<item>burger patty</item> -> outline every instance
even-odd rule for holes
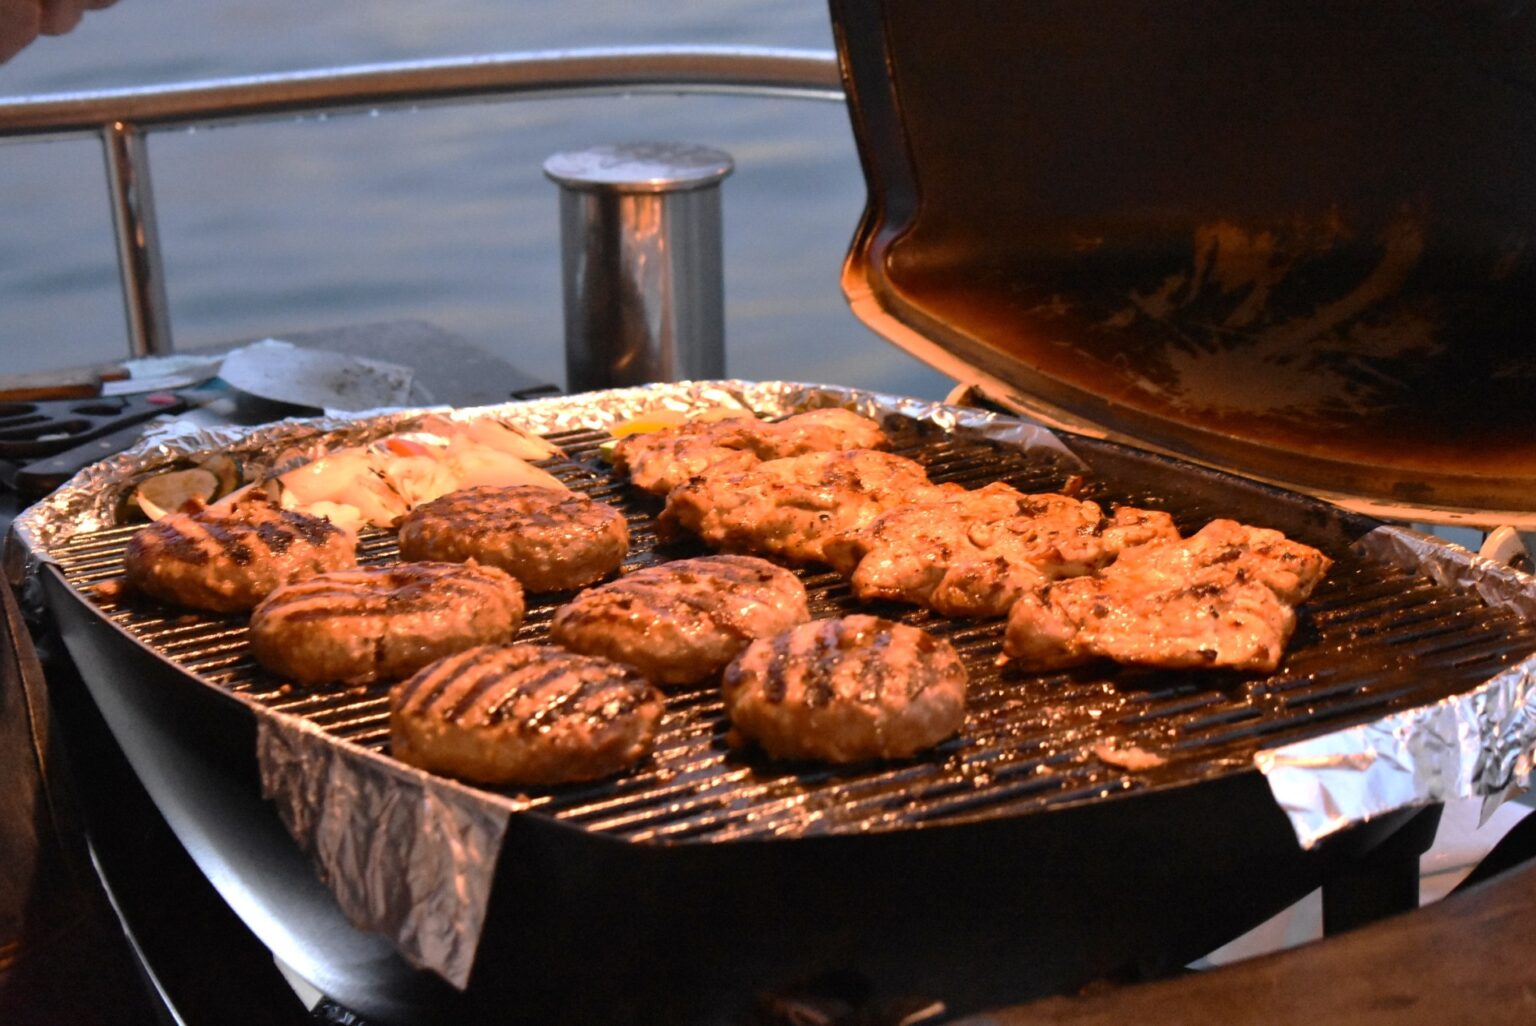
[[[752,740],[773,757],[841,762],[908,757],[957,733],[964,719],[968,673],[952,645],[917,628],[868,615],[856,614],[806,623],[771,638],[754,641],[726,668],[722,680],[726,709],[739,740]]]
[[[673,428],[625,437],[614,446],[613,461],[617,469],[628,474],[636,486],[662,496],[691,478],[713,469],[743,470],[763,461],[822,451],[884,448],[888,439],[874,421],[841,408],[826,408],[798,414],[772,422],[743,417],[710,422],[695,421]]]
[[[460,562],[470,559],[506,570],[531,592],[571,590],[600,579],[616,569],[628,553],[629,537],[627,521],[617,509],[581,493],[533,486],[479,487],[454,492],[418,506],[403,518],[399,528],[399,551],[405,560],[438,560]]]
[[[317,573],[356,566],[356,537],[324,518],[285,509],[262,493],[250,492],[234,501],[212,505],[194,513],[172,512],[136,532],[127,543],[124,559],[128,587],[163,601],[216,612],[237,612],[251,609],[276,587]]]
[[[478,646],[440,659],[393,687],[390,694],[391,753],[403,761],[427,769],[490,784],[546,785],[603,778],[631,765],[649,752],[663,709],[661,694],[634,669],[606,659],[571,653],[549,645]]]
[[[725,555],[685,559],[646,568],[584,592],[556,610],[550,628],[550,639],[576,652],[608,657],[638,668],[647,678],[664,685],[698,682],[719,670],[753,639],[771,635],[809,619],[805,587],[792,572],[756,557]]]
[[[255,657],[269,671],[302,683],[364,683],[407,676],[438,658],[474,645],[510,642],[525,614],[522,589],[516,580],[498,568],[468,563],[421,562],[328,572],[276,589],[251,613],[250,638]]]

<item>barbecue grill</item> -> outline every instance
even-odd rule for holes
[[[889,413],[886,426],[935,479],[971,484],[1000,478],[1026,490],[1058,489],[1078,475],[1096,500],[1167,509],[1186,531],[1219,514],[1277,527],[1336,556],[1340,564],[1310,604],[1285,666],[1269,677],[1092,671],[1025,676],[996,667],[1002,623],[951,621],[893,606],[878,609],[950,637],[967,661],[976,689],[963,735],[913,762],[835,768],[773,764],[727,749],[719,700],[708,686],[673,694],[654,761],[616,780],[525,794],[454,788],[472,820],[511,807],[484,907],[449,925],[468,934],[473,966],[464,993],[440,997],[455,1015],[510,1005],[533,1018],[725,1021],[751,1004],[754,990],[847,968],[893,999],[941,1000],[954,1011],[1073,987],[1093,977],[1172,969],[1356,864],[1408,817],[1390,815],[1305,852],[1253,766],[1254,753],[1474,689],[1536,649],[1536,624],[1513,611],[1370,553],[1377,521],[1244,479],[1114,443],[1072,438],[1071,453],[986,438],[1012,419],[933,407],[921,421]],[[325,824],[333,816],[355,832],[358,788],[398,787],[418,802],[423,774],[387,762],[386,686],[344,691],[296,687],[251,663],[242,618],[199,616],[93,593],[119,572],[128,526],[81,534],[56,547],[42,577],[66,641],[94,691],[132,691],[151,717],[187,724],[237,764],[262,753],[265,783],[356,919],[381,915],[356,893],[378,886],[378,856]],[[569,456],[549,466],[564,480],[626,510],[636,546],[629,567],[699,552],[686,544],[658,545],[652,523],[658,504],[611,477],[596,456],[603,431],[554,434]],[[612,417],[637,399],[690,392],[675,386],[526,403],[522,413]],[[838,389],[715,385],[754,404],[775,393],[796,404],[841,400],[879,408],[888,401]],[[833,574],[805,572],[816,614],[854,609],[845,584]],[[533,604],[522,637],[541,638],[558,597]],[[373,532],[362,546],[367,561],[393,559],[392,537]],[[339,757],[319,775],[302,773],[309,742]],[[1161,764],[1130,770],[1119,758],[1123,752],[1153,752]],[[407,949],[430,964],[437,936]],[[346,994],[348,1004],[383,1015],[366,994]],[[385,913],[371,925],[406,933]],[[632,958],[636,950],[668,952],[656,961]],[[1253,866],[1264,865],[1264,887],[1252,886]],[[352,781],[324,793],[338,773]]]
[[[1189,961],[1320,885],[1413,863],[1412,809],[1387,808],[1306,850],[1253,761],[1264,753],[1457,699],[1529,662],[1536,649],[1531,583],[1337,505],[1271,486],[1264,478],[1339,497],[1358,509],[1414,508],[1416,519],[1528,515],[1531,490],[1498,474],[1430,468],[1405,452],[1397,465],[1324,458],[1290,414],[1223,408],[1215,398],[1147,376],[1139,394],[1122,388],[1127,373],[1163,365],[1170,342],[1210,316],[1210,306],[1117,318],[1126,296],[1146,297],[1185,267],[1198,229],[1242,183],[1193,182],[1212,208],[1152,218],[1145,195],[1086,212],[1054,190],[1020,188],[1037,147],[998,146],[989,130],[1026,104],[1002,75],[1020,51],[1066,60],[1101,41],[1135,39],[1128,6],[1099,26],[1052,7],[1056,36],[1025,19],[1000,32],[980,8],[835,0],[832,13],[871,200],[843,276],[854,309],[877,329],[955,374],[989,402],[1070,427],[1062,448],[1020,444],[1003,417],[826,387],[674,386],[537,401],[503,411],[546,428],[568,455],[549,467],[570,484],[623,507],[636,544],[628,568],[700,551],[655,539],[656,503],[613,479],[597,456],[601,428],[643,403],[731,393],[768,416],[830,402],[876,411],[935,479],[1049,490],[1082,476],[1088,498],[1168,510],[1186,532],[1219,515],[1277,528],[1330,554],[1338,564],[1308,604],[1281,670],[1265,676],[1103,670],[1027,676],[996,666],[1001,624],[949,621],[898,606],[876,608],[953,640],[974,676],[973,706],[961,736],[910,762],[837,768],[773,764],[726,748],[719,700],[707,686],[671,695],[655,759],[616,780],[524,794],[447,784],[388,760],[383,686],[335,693],[270,678],[250,661],[240,618],[177,615],[93,590],[119,573],[128,528],[109,525],[51,545],[40,578],[67,645],[141,775],[186,794],[156,743],[189,752],[227,778],[245,801],[230,823],[214,824],[193,795],[169,813],[208,843],[257,920],[291,905],[291,876],[265,876],[231,849],[261,829],[248,801],[263,785],[347,912],[459,987],[366,948],[374,962],[353,974],[333,963],[322,984],[330,995],[382,1022],[508,1015],[533,1021],[738,1021],[774,990],[867,988],[896,1013],[942,1001],[952,1013],[1075,988],[1097,978],[1158,974]],[[430,803],[450,806],[479,869],[427,845],[402,863],[429,879],[491,890],[443,917],[379,889],[378,857],[350,811]],[[855,608],[838,577],[805,571],[816,614]],[[1040,354],[1053,346],[1118,374],[1064,376]],[[554,600],[532,604],[522,638],[543,637]],[[390,536],[365,537],[366,561],[394,558]],[[1230,331],[1224,354],[1264,368]],[[994,59],[932,60],[995,44]],[[1261,205],[1229,211],[1232,224],[1258,224]],[[1021,246],[1003,253],[975,243],[1005,236]],[[1208,139],[1196,123],[1182,140],[1188,149]],[[400,824],[378,819],[382,836],[400,838]]]

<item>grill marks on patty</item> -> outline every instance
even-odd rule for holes
[[[401,556],[406,560],[473,560],[507,570],[529,590],[539,592],[569,590],[595,581],[616,570],[627,554],[629,542],[627,521],[617,509],[581,493],[530,486],[472,488],[452,493],[418,506],[402,520],[399,531]]]
[[[419,562],[322,574],[276,590],[252,612],[251,641],[256,658],[269,670],[304,683],[344,682],[361,683],[406,676],[436,659],[469,646],[510,641],[524,618],[523,592],[516,580],[497,568],[468,563]]]
[[[754,740],[773,757],[795,759],[820,759],[837,762],[909,757],[957,732],[963,724],[968,674],[952,645],[915,627],[863,614],[806,623],[768,639],[752,642],[727,668],[722,679],[727,711],[740,738]]]
[[[452,610],[459,605],[484,599],[484,579],[478,576],[444,574],[428,563],[363,569],[349,574],[328,574],[291,586],[284,591],[282,614],[288,622],[386,616],[403,612],[424,613]]]
[[[165,601],[220,612],[235,612],[249,609],[278,586],[315,573],[355,566],[355,537],[321,517],[284,509],[263,494],[251,493],[232,502],[216,504],[194,513],[170,513],[132,535],[125,551],[125,572],[131,588]]]
[[[659,692],[633,669],[607,659],[576,654],[546,645],[481,646],[443,658],[391,689],[391,749],[398,758],[416,765],[487,783],[546,785],[608,776],[642,758],[650,749],[663,707]]]
[[[491,724],[507,722],[517,704],[536,699],[536,709],[512,721],[517,730],[532,734],[554,720],[584,706],[592,717],[621,715],[652,694],[638,673],[603,660],[579,656],[549,647],[523,645],[502,657],[493,658],[481,647],[447,657],[398,686],[397,702],[403,714],[432,714],[446,723],[481,722]]]

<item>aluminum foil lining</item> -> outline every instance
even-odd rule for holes
[[[1503,671],[1478,688],[1429,705],[1401,711],[1371,723],[1257,753],[1254,760],[1305,849],[1339,830],[1400,809],[1458,798],[1483,798],[1485,818],[1504,799],[1528,789],[1536,740],[1536,659],[1535,655]],[[1354,545],[1361,555],[1426,574],[1438,583],[1478,593],[1489,605],[1509,608],[1527,620],[1536,619],[1536,580],[1435,538],[1401,528],[1383,526],[1368,533]]]
[[[461,987],[467,985],[508,818],[524,808],[518,800],[435,777],[328,735],[304,720],[257,706],[258,754],[264,791],[355,924],[389,935],[407,960]],[[1374,722],[1261,753],[1255,759],[1303,846],[1309,847],[1335,831],[1402,808],[1458,797],[1483,797],[1492,803],[1528,782],[1536,739],[1535,656],[1467,693]],[[1025,419],[858,390],[796,383],[728,381],[668,384],[535,400],[452,412],[454,418],[496,416],[541,434],[605,427],[661,407],[681,411],[730,405],[771,416],[835,404],[879,419],[894,415],[925,421],[964,437],[983,438],[1081,465],[1054,432]],[[47,559],[49,550],[75,533],[112,526],[118,499],[135,477],[219,450],[274,468],[403,429],[431,409],[283,422],[254,429],[173,428],[91,468],[18,520],[12,540],[24,559]],[[1474,589],[1487,601],[1536,618],[1536,581],[1436,539],[1396,527],[1380,527],[1358,541],[1361,554],[1416,570],[1458,587]]]
[[[500,849],[515,802],[495,793],[472,793],[462,784],[412,769],[330,737],[313,724],[285,713],[258,715],[257,751],[264,797],[272,800],[290,833],[307,852],[353,925],[387,935],[412,964],[433,970],[460,989],[468,985]]]

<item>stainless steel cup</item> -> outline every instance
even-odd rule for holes
[[[677,380],[723,377],[725,372],[720,183],[734,168],[728,153],[696,145],[644,143],[606,146],[556,154],[544,163],[544,173],[560,186],[563,286],[568,390],[575,391]]]

